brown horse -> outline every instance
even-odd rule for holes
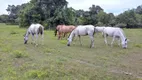
[[[56,27],[55,34],[56,37],[58,31],[58,39],[62,39],[63,36],[64,38],[67,34],[68,33],[72,32],[75,28],[75,26],[71,25],[59,25]]]

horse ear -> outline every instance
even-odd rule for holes
[[[130,40],[126,38],[125,41],[130,41]]]

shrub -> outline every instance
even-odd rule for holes
[[[122,23],[118,23],[116,26],[116,27],[125,28],[126,26],[126,24]]]
[[[13,31],[11,31],[10,34],[17,34],[17,32]]]
[[[28,55],[24,52],[17,50],[15,51],[13,51],[12,54],[15,58],[19,58],[28,57]]]
[[[35,78],[44,79],[42,78],[48,77],[48,71],[35,70],[31,70],[27,72],[26,75],[27,77],[31,78]]]

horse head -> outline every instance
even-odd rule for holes
[[[70,45],[72,41],[72,39],[70,38],[66,39],[68,40],[67,46],[71,46]]]
[[[127,40],[128,42],[127,37],[126,39],[122,41],[122,48],[126,49],[127,47]]]
[[[27,44],[28,38],[27,36],[24,36],[24,44]]]
[[[28,40],[28,37],[25,33],[24,38],[24,44],[27,44]]]
[[[72,31],[69,36],[67,40],[68,40],[67,46],[70,46],[71,43],[73,38],[74,38],[75,35],[74,31]]]

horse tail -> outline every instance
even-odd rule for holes
[[[55,33],[55,37],[57,34],[57,30],[58,32],[57,28],[54,33]]]
[[[96,32],[97,30],[94,26],[94,29],[93,36]]]
[[[42,26],[40,26],[39,28],[39,32],[42,36],[44,30]]]

